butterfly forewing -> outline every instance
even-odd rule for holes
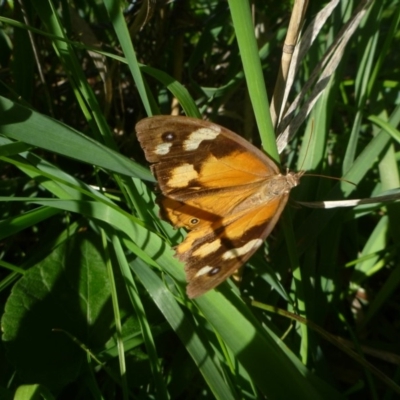
[[[186,193],[190,195],[212,188],[222,188],[248,184],[262,180],[269,176],[279,173],[277,166],[266,155],[242,138],[227,129],[208,122],[186,117],[175,117],[157,116],[141,120],[136,127],[139,141],[145,152],[147,160],[153,163],[152,169],[163,193],[178,200],[182,199]]]
[[[167,116],[157,116],[142,120],[136,126],[137,135],[148,161],[153,163],[152,168],[164,197],[160,198],[161,216],[167,219],[176,227],[184,227],[190,230],[186,238],[176,249],[176,256],[185,263],[186,276],[189,283],[187,290],[189,297],[196,297],[217,286],[250,258],[273,228],[287,200],[290,189],[297,184],[300,175],[292,174],[282,177],[276,164],[267,156],[248,142],[234,133],[216,124],[187,117]]]

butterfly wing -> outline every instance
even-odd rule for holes
[[[176,247],[176,256],[185,263],[185,270],[188,282],[187,293],[190,298],[196,297],[217,286],[236,271],[239,267],[245,263],[261,245],[274,227],[287,201],[288,195],[286,194],[272,199],[267,203],[250,210],[244,211],[238,215],[231,215],[216,221],[212,224],[190,231],[184,241]]]
[[[153,164],[152,170],[164,195],[183,202],[189,197],[198,196],[202,193],[213,190],[220,192],[224,189],[259,182],[269,176],[278,174],[279,170],[275,163],[271,160],[261,151],[239,136],[225,128],[209,122],[187,117],[169,116],[157,116],[141,120],[136,126],[137,136],[145,153],[146,159]]]

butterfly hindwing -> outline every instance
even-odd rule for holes
[[[287,196],[273,199],[267,205],[263,205],[238,215],[234,215],[215,221],[213,225],[190,231],[184,241],[176,247],[176,256],[185,263],[185,270],[189,284],[187,290],[189,297],[196,297],[221,283],[247,261],[261,245],[275,225],[278,218],[287,201]]]

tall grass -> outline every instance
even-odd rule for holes
[[[369,199],[388,192],[398,199],[399,185],[399,28],[400,10],[395,0],[353,2],[339,1],[326,16],[319,14],[326,2],[312,1],[303,19],[299,55],[294,54],[298,69],[276,85],[277,77],[287,76],[281,58],[292,9],[285,2],[205,1],[172,2],[152,8],[152,2],[135,3],[133,12],[124,13],[118,1],[33,2],[3,2],[0,11],[0,87],[1,237],[0,284],[3,309],[0,387],[1,398],[42,396],[48,398],[152,398],[287,399],[392,398],[400,393],[398,368],[400,235],[399,203],[374,200],[372,204],[324,209],[299,206],[300,202],[314,202],[314,207],[327,200]],[[221,123],[261,147],[284,168],[345,179],[340,181],[306,175],[293,193],[279,225],[262,249],[246,265],[239,287],[230,281],[192,302],[186,298],[183,267],[173,256],[173,248],[185,235],[159,219],[153,181],[134,133],[134,124],[146,115],[180,113]],[[275,86],[274,99],[285,99],[284,90],[290,88],[280,119],[270,118],[269,103]],[[276,133],[282,133],[275,147]]]

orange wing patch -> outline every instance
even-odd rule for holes
[[[208,156],[201,165],[199,175],[197,182],[200,182],[204,188],[208,188],[217,187],[217,188],[232,187],[240,185],[247,185],[253,182],[258,182],[266,178],[279,172],[273,170],[257,159],[255,159],[250,153],[236,151],[218,159],[213,155]]]

